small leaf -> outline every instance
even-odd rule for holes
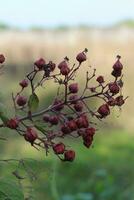
[[[34,93],[30,95],[29,99],[28,104],[30,111],[34,111],[37,110],[37,109],[39,105],[39,101],[38,96]]]

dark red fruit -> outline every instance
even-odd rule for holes
[[[115,99],[111,97],[108,101],[107,104],[110,106],[115,106],[116,104],[116,103]]]
[[[93,136],[94,135],[96,130],[94,129],[96,128],[90,127],[88,128],[86,128],[85,133],[87,135]]]
[[[52,125],[57,125],[59,121],[59,120],[58,116],[50,116],[49,121]]]
[[[64,108],[63,101],[61,100],[55,99],[55,100],[53,104],[54,107],[53,110],[58,111],[62,110]]]
[[[77,125],[75,121],[76,120],[72,120],[68,122],[67,121],[67,125],[71,131],[73,131],[77,130]]]
[[[62,124],[61,130],[64,135],[65,133],[65,135],[70,133],[71,131],[69,127],[65,124],[63,126]]]
[[[59,63],[58,67],[59,69],[64,68],[62,69],[67,68],[68,68],[68,64],[66,60],[62,61],[61,63]]]
[[[118,56],[117,55],[117,59],[118,59],[113,66],[113,68],[115,71],[119,71],[123,69],[123,66],[121,62],[120,63],[120,58],[122,57]]]
[[[68,67],[62,67],[60,70],[61,74],[65,76],[67,76],[69,74],[70,70],[70,68]]]
[[[76,121],[76,125],[77,123],[78,128],[87,128],[89,125],[88,119],[86,115],[84,115],[80,116]]]
[[[5,58],[3,54],[0,54],[0,64],[3,64],[5,62]]]
[[[76,95],[71,95],[70,97],[69,95],[69,99],[73,105],[74,104],[77,102],[78,96]]]
[[[98,76],[96,80],[99,84],[105,83],[104,82],[104,77],[102,76]]]
[[[8,127],[12,129],[16,129],[19,125],[19,119],[15,118],[11,118],[13,119],[8,120],[6,124],[7,126]]]
[[[87,57],[85,53],[86,52],[82,52],[80,53],[76,56],[76,60],[80,63],[84,62],[85,60],[86,62]]]
[[[109,115],[110,114],[110,110],[108,104],[105,104],[101,105],[98,109],[98,113],[102,116],[100,117],[105,117]]]
[[[123,96],[120,96],[116,97],[115,101],[117,106],[122,106],[125,102],[123,98]]]
[[[82,112],[83,108],[83,103],[79,101],[80,102],[78,102],[74,105],[74,109],[78,112]]]
[[[53,151],[54,149],[55,154],[63,154],[65,150],[65,145],[62,143],[57,143],[59,144],[55,144],[53,147]]]
[[[20,94],[17,98],[17,101],[16,101],[19,107],[20,106],[24,106],[27,102],[27,98],[24,96],[20,96]]]
[[[45,122],[49,122],[50,120],[50,115],[46,114],[44,114],[43,117],[43,121]]]
[[[115,77],[117,78],[121,76],[122,72],[121,70],[113,70],[111,74]]]
[[[19,84],[22,88],[24,88],[28,86],[28,81],[29,80],[26,79],[22,80]]]
[[[24,135],[25,140],[29,142],[33,145],[34,142],[38,137],[36,130],[34,128],[28,127],[25,134]]]
[[[35,61],[34,65],[40,70],[42,70],[44,67],[46,63],[46,61],[42,58],[38,59],[40,60]]]
[[[119,87],[116,82],[111,83],[109,85],[109,89],[112,94],[116,94],[119,93],[120,88]]]
[[[65,152],[64,155],[64,161],[73,161],[75,158],[75,151],[71,150],[69,150]]]
[[[78,91],[78,83],[73,83],[69,85],[69,89],[70,93],[77,93]]]

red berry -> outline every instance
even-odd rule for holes
[[[28,127],[25,134],[24,135],[25,140],[29,142],[33,145],[34,142],[38,137],[36,130],[34,128]]]
[[[88,149],[91,145],[93,140],[93,137],[91,136],[89,136],[83,139],[83,143]]]
[[[89,125],[89,123],[86,115],[84,115],[80,116],[76,121],[76,125],[77,123],[78,128],[87,128]]]
[[[70,120],[72,121],[67,122],[67,125],[71,131],[73,131],[77,130],[77,125],[75,121],[74,120]]]
[[[110,110],[108,104],[105,104],[101,105],[98,109],[98,113],[102,116],[100,117],[105,117],[110,114]]]
[[[35,61],[34,65],[40,70],[42,70],[44,66],[46,63],[44,59],[42,58],[38,59],[40,60]]]
[[[59,120],[58,116],[50,116],[49,121],[52,125],[57,125],[59,121]]]
[[[62,143],[57,143],[59,144],[55,144],[53,147],[53,151],[54,149],[55,154],[63,154],[65,150],[65,145]]]
[[[73,150],[69,150],[65,152],[64,155],[64,161],[73,161],[75,158],[75,152]]]
[[[67,76],[68,75],[70,71],[69,67],[62,67],[60,70],[61,74],[65,76]]]
[[[70,93],[77,93],[78,91],[78,83],[73,83],[69,85],[69,89]]]
[[[116,78],[121,76],[122,73],[121,70],[113,70],[111,74],[115,77],[116,77]]]
[[[5,58],[3,54],[0,54],[0,64],[4,63],[5,59]]]
[[[22,88],[24,88],[28,86],[28,81],[29,80],[26,79],[22,80],[19,84]]]
[[[80,102],[78,102],[74,105],[74,109],[78,112],[82,112],[83,108],[83,103],[79,101]]]
[[[73,105],[74,104],[77,102],[78,96],[76,95],[71,95],[69,98],[69,99]]]
[[[84,62],[85,60],[86,62],[87,57],[85,53],[86,52],[82,52],[80,53],[76,56],[76,60],[80,63]]]
[[[54,107],[53,110],[58,111],[62,110],[64,108],[63,101],[61,100],[55,99],[55,100],[53,104]]]
[[[13,119],[8,120],[6,124],[7,126],[8,127],[12,129],[16,129],[19,125],[19,119],[15,118],[11,118]]]
[[[90,127],[88,129],[87,127],[85,131],[86,135],[94,136],[92,135],[94,135],[96,130],[94,129],[96,128]]]
[[[69,127],[65,124],[61,127],[61,130],[64,135],[65,133],[65,135],[70,133],[71,131]]]
[[[59,63],[58,67],[59,69],[64,68],[62,69],[67,68],[68,68],[68,65],[66,60],[62,61],[61,63]]]
[[[20,106],[24,106],[27,102],[27,98],[24,96],[20,96],[20,94],[17,98],[17,101],[16,101],[19,107]]]
[[[123,98],[123,96],[120,96],[116,97],[115,101],[117,106],[122,106],[125,102]]]
[[[113,66],[113,69],[116,71],[122,70],[123,68],[123,66],[121,62],[120,63],[120,58],[122,57],[118,56],[117,55],[117,60]]]
[[[46,122],[49,122],[50,120],[50,116],[48,114],[44,114],[43,116],[43,120]]]
[[[102,76],[98,76],[96,80],[99,84],[105,83],[104,82],[104,77]]]
[[[116,94],[119,93],[120,88],[119,87],[116,82],[111,83],[109,85],[109,89],[112,94]]]

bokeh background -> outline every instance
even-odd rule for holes
[[[13,0],[0,1],[0,53],[4,54],[6,58],[4,73],[1,77],[0,92],[0,102],[6,104],[8,108],[12,108],[11,93],[17,91],[19,87],[18,83],[32,67],[35,60],[41,57],[58,63],[67,55],[70,59],[70,63],[74,63],[76,54],[81,51],[86,47],[89,51],[87,65],[83,66],[79,75],[79,81],[83,83],[87,66],[90,65],[97,69],[97,74],[104,75],[107,80],[112,80],[110,73],[117,54],[122,55],[122,62],[124,66],[124,87],[123,92],[125,96],[129,96],[122,110],[113,110],[111,117],[97,126],[99,130],[95,138],[93,148],[85,149],[79,140],[75,141],[69,137],[67,141],[76,150],[77,158],[73,163],[62,163],[54,157],[51,152],[47,158],[43,152],[39,152],[34,149],[14,132],[3,129],[0,130],[0,137],[7,135],[8,140],[4,141],[0,140],[1,146],[0,155],[1,159],[15,158],[20,159],[24,159],[26,164],[26,171],[19,167],[20,173],[27,177],[18,184],[18,180],[12,173],[17,167],[17,163],[13,162],[6,163],[0,162],[0,179],[5,181],[6,189],[8,185],[6,180],[9,180],[9,188],[14,188],[9,193],[8,199],[17,199],[17,193],[23,192],[25,199],[46,200],[134,200],[134,160],[133,156],[134,148],[134,137],[133,133],[134,127],[134,94],[133,90],[134,80],[134,71],[133,67],[134,51],[134,0],[70,0],[66,1],[60,0],[55,1],[49,0],[25,0],[21,1]],[[47,91],[43,90],[39,94],[41,101],[41,106],[45,106],[52,99],[54,88],[52,84],[50,84]],[[2,186],[3,182],[0,182],[0,199],[5,199],[2,195]],[[16,197],[12,198],[12,193],[15,188],[16,192]]]

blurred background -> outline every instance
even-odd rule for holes
[[[133,90],[134,80],[134,71],[133,67],[134,51],[134,0],[70,0],[66,1],[60,0],[55,1],[49,0],[25,0],[21,1],[13,0],[5,0],[0,2],[0,53],[4,54],[6,58],[4,73],[1,77],[0,92],[0,103],[6,103],[7,107],[12,107],[11,100],[11,93],[18,91],[19,87],[18,82],[24,78],[26,73],[31,69],[35,60],[41,57],[59,63],[67,55],[70,59],[70,63],[74,64],[76,55],[86,47],[89,51],[87,64],[84,65],[78,78],[83,84],[86,70],[89,65],[97,69],[97,75],[104,75],[106,80],[112,80],[111,73],[112,66],[115,61],[116,55],[121,55],[124,68],[124,96],[129,96],[121,112],[117,109],[112,111],[112,116],[102,123],[98,125],[98,130],[92,149],[85,149],[79,140],[74,141],[69,137],[67,142],[76,150],[77,157],[74,163],[62,163],[54,157],[51,152],[47,158],[43,152],[39,152],[34,149],[14,132],[3,129],[0,130],[0,137],[8,135],[8,141],[4,141],[0,140],[1,145],[0,158],[24,158],[26,163],[28,174],[21,169],[21,173],[26,177],[18,187],[23,192],[25,199],[54,200],[134,200],[134,160],[133,155],[134,147],[133,143],[134,137],[133,133],[134,127],[134,94]],[[17,162],[6,163],[0,162],[0,179],[12,180],[12,189],[18,182],[17,178],[11,173],[17,168]],[[49,91],[42,91],[39,94],[41,101],[41,106],[47,105],[52,98],[54,89],[52,83],[48,87]],[[8,198],[12,199],[10,194]]]

